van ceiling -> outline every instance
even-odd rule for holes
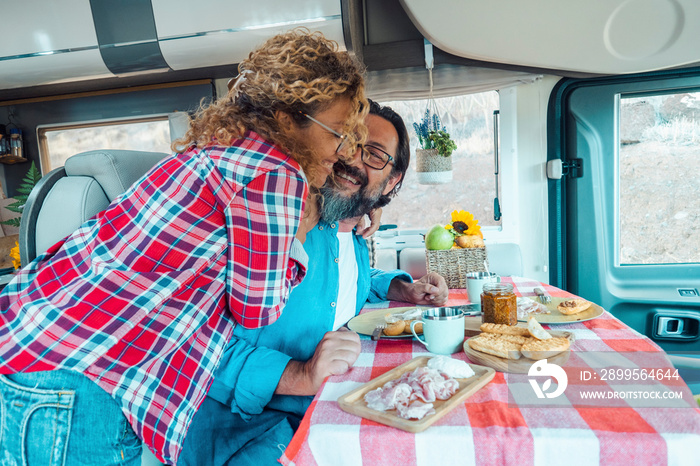
[[[343,44],[343,30],[340,0],[258,0],[253,7],[249,1],[192,0],[61,0],[36,0],[29,15],[26,10],[27,3],[15,2],[3,9],[3,40],[0,44],[0,89],[17,90],[0,94],[0,99],[16,98],[60,92],[92,90],[186,79],[228,77],[236,75],[236,64],[254,48],[273,35],[300,26],[323,32],[329,38]]]
[[[273,34],[299,26],[319,30],[359,56],[371,71],[424,66],[423,36],[434,44],[435,65],[447,64],[576,77],[633,72],[684,65],[700,60],[700,49],[689,45],[691,31],[700,29],[700,3],[695,0],[608,0],[604,2],[567,2],[543,0],[534,11],[527,2],[499,2],[470,0],[258,0],[253,7],[245,0],[127,0],[116,2],[112,0],[36,0],[42,4],[27,15],[22,2],[14,2],[4,10],[4,38],[0,45],[0,101],[204,78],[229,78],[237,73],[235,65],[255,47]]]
[[[622,74],[646,72],[692,64],[700,61],[700,51],[697,34],[700,29],[700,3],[696,0],[621,0],[585,1],[541,0],[537,2],[466,0],[401,0],[402,5],[416,26],[428,40],[443,50],[457,56],[491,62],[596,74]]]

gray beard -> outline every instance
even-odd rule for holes
[[[320,218],[328,223],[336,222],[350,218],[360,217],[367,214],[373,210],[382,196],[381,194],[389,181],[387,178],[374,195],[367,195],[366,185],[349,197],[342,195],[331,186],[324,186],[319,190],[322,197],[319,207]]]

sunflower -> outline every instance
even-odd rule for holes
[[[454,230],[455,236],[470,235],[478,236],[483,239],[483,235],[477,221],[471,213],[462,210],[460,211],[454,210],[451,215],[452,222],[444,227],[447,229]]]
[[[20,269],[21,265],[20,255],[18,242],[15,242],[15,247],[13,247],[10,251],[10,256],[12,260],[15,269]]]

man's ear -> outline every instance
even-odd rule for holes
[[[382,193],[384,195],[386,195],[393,190],[396,185],[401,179],[401,174],[396,174],[390,177],[388,182]]]

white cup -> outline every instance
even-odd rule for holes
[[[421,343],[426,346],[429,352],[436,354],[452,354],[461,350],[465,336],[465,323],[464,312],[462,309],[453,307],[440,307],[436,308],[427,309],[422,313],[421,320],[416,320],[411,323],[411,330],[416,339]],[[414,327],[418,322],[422,322],[423,326],[423,333],[425,340],[421,339],[416,333]]]
[[[480,308],[481,304],[481,299],[480,297],[483,290],[483,286],[487,283],[500,282],[501,278],[498,274],[486,272],[471,272],[466,274],[466,287],[469,301]]]

